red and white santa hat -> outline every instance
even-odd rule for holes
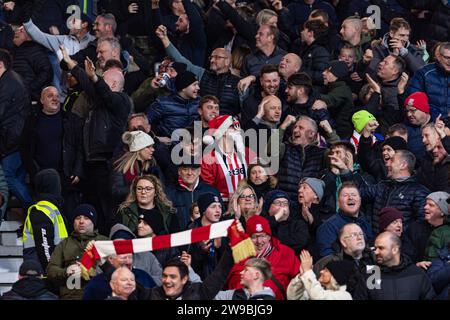
[[[229,127],[233,126],[237,129],[240,127],[239,121],[235,118],[229,115],[221,115],[216,117],[208,122],[209,128],[208,133],[210,134],[203,137],[203,143],[207,145],[211,145],[217,140],[221,138],[226,132]]]

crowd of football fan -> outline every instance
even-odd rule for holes
[[[19,0],[0,2],[0,222],[22,214],[23,261],[18,280],[1,299],[248,300],[395,300],[450,299],[450,2],[446,0],[174,0]],[[85,276],[80,257],[102,240],[125,240],[155,237],[210,225],[229,219],[238,219],[238,228],[250,237],[257,256],[234,262],[228,238],[218,238],[151,251],[110,255],[96,265],[96,273]]]

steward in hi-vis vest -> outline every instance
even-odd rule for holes
[[[42,266],[43,270],[45,270],[55,247],[64,239],[68,237],[68,233],[65,225],[64,218],[59,209],[62,203],[60,178],[58,172],[53,169],[46,169],[39,172],[35,177],[35,187],[38,193],[38,201],[28,208],[27,216],[25,222],[23,234],[24,260],[32,259],[39,261]]]

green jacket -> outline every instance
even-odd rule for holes
[[[128,206],[118,211],[118,214],[122,222],[120,222],[134,232],[136,232],[139,222],[139,216],[138,207],[136,201]],[[176,218],[174,209],[172,212],[169,208],[156,204],[157,208],[163,217],[164,225],[166,230],[166,234],[170,234],[169,229],[170,224],[172,218]]]
[[[81,261],[81,258],[89,241],[94,240],[109,240],[108,238],[95,232],[84,234],[80,234],[73,232],[69,237],[65,239],[56,247],[51,256],[47,269],[48,280],[55,284],[55,287],[59,287],[59,294],[61,299],[76,300],[81,300],[83,295],[83,290],[87,282],[81,279],[81,289],[72,288],[74,289],[69,288],[71,284],[75,286],[76,281],[67,281],[66,269],[71,265]]]
[[[429,238],[425,252],[425,256],[427,261],[431,261],[434,259],[439,257],[439,251],[447,246],[450,241],[450,218],[448,215],[444,224],[434,229],[431,234]]]

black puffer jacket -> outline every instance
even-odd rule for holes
[[[331,58],[330,52],[321,44],[317,40],[310,45],[306,47],[300,52],[300,56],[302,60],[302,66],[301,71],[306,72],[312,79],[314,85],[318,86],[322,86],[324,82],[322,73],[325,69],[329,67],[329,63]]]
[[[450,3],[444,4],[438,0],[433,0],[429,2],[433,2],[435,4],[434,8],[434,12],[429,23],[429,29],[427,42],[430,41],[430,48],[438,42],[442,42],[450,40]]]
[[[53,77],[53,71],[45,48],[38,44],[30,41],[28,42],[24,42],[21,46],[13,48],[13,70],[20,74],[22,76],[23,80],[31,95],[33,100],[39,101],[41,92],[42,89],[51,84]]]
[[[19,149],[20,138],[24,125],[27,114],[29,112],[30,106],[29,96],[20,76],[15,71],[9,70],[0,76],[0,159]]]
[[[58,297],[49,291],[47,289],[44,280],[34,277],[26,277],[13,284],[12,289],[1,296],[0,300],[58,300]]]
[[[432,300],[436,296],[430,280],[424,271],[413,264],[407,256],[401,256],[401,260],[399,266],[389,267],[381,266],[381,289],[368,290],[368,298],[371,300]]]
[[[317,178],[320,172],[323,168],[323,158],[325,149],[313,145],[309,145],[303,148],[301,145],[294,145],[290,143],[285,146],[285,152],[280,164],[280,168],[278,176],[280,189],[288,193],[291,199],[295,200],[297,197],[298,184],[303,177],[310,177]]]
[[[230,72],[218,74],[209,71],[205,71],[201,79],[200,84],[200,96],[213,95],[219,98],[220,102],[220,114],[226,115],[230,115],[234,116],[241,112],[240,105],[239,96],[237,88],[237,85],[240,79],[240,78],[230,73]]]

